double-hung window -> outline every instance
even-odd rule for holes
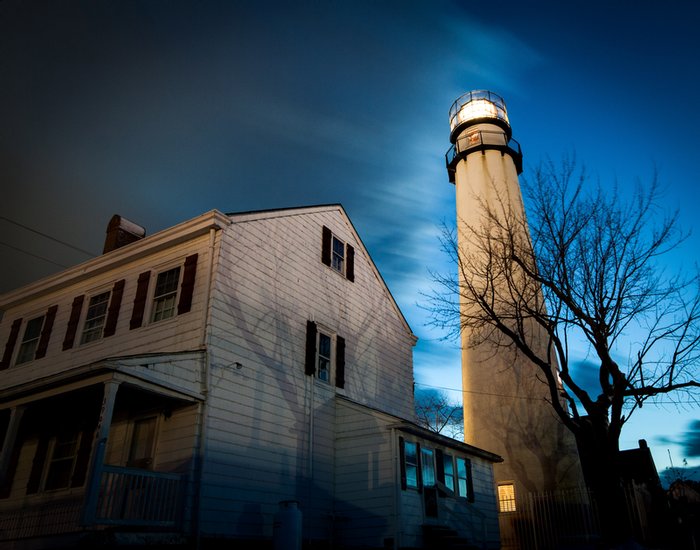
[[[316,373],[318,378],[326,382],[330,382],[331,378],[331,353],[332,343],[331,336],[330,336],[320,331],[318,332],[317,357],[317,371]]]
[[[419,487],[418,466],[418,447],[416,443],[407,441],[403,443],[404,461],[406,487],[416,489]]]
[[[515,512],[516,510],[515,488],[513,482],[503,483],[498,485],[498,492],[499,512],[503,513],[510,512]]]
[[[442,468],[444,480],[444,484],[450,491],[455,491],[455,484],[454,467],[453,456],[446,454],[442,454],[442,461],[443,463]]]
[[[170,318],[175,315],[177,294],[180,277],[180,266],[158,273],[153,298],[153,302],[151,320],[154,322]]]
[[[350,281],[354,281],[354,247],[337,236],[327,227],[323,226],[322,235],[322,252],[321,256],[322,262],[345,277]]]
[[[41,315],[32,319],[27,322],[25,329],[16,359],[15,364],[21,364],[33,360],[35,356],[44,323],[45,316]]]
[[[433,449],[422,447],[421,450],[421,463],[422,481],[424,487],[433,487],[436,483],[434,453]]]
[[[457,457],[456,461],[457,471],[457,492],[458,496],[466,498],[469,502],[474,502],[474,496],[471,466],[471,461],[465,458]]]
[[[86,315],[81,338],[80,343],[83,344],[98,340],[102,338],[110,297],[110,290],[91,297],[89,303]]]
[[[66,488],[70,486],[76,464],[82,433],[76,430],[66,430],[58,433],[51,441],[49,454],[50,458],[48,461],[43,486],[44,490],[48,491]]]
[[[333,383],[338,388],[345,388],[345,339],[337,334],[333,334],[309,320],[307,321],[306,342],[305,373],[329,384]]]

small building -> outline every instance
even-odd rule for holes
[[[39,548],[85,544],[140,544],[207,545],[230,540],[270,548],[274,538],[287,537],[285,549],[301,540],[306,548],[421,548],[458,535],[480,549],[500,547],[492,464],[501,460],[497,455],[422,429],[414,422],[412,349],[415,337],[341,205],[229,214],[214,210],[147,237],[142,229],[116,216],[109,225],[104,255],[0,296],[0,442],[0,547]]]

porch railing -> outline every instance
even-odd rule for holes
[[[180,522],[184,492],[184,476],[179,474],[156,472],[104,465],[101,469],[101,481],[94,516],[94,523],[105,525],[134,525],[168,527],[176,527]]]

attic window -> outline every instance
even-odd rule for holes
[[[83,344],[101,339],[103,334],[103,328],[105,323],[110,295],[109,291],[91,297],[86,316],[80,344]]]
[[[322,236],[322,262],[342,275],[351,282],[354,281],[354,247],[338,237],[327,227],[323,225]]]
[[[38,346],[44,322],[44,314],[28,321],[26,325],[21,344],[17,355],[16,362],[17,365],[33,360]]]
[[[173,317],[175,313],[176,302],[178,287],[180,276],[180,268],[179,266],[158,274],[153,300],[152,321],[154,322]]]

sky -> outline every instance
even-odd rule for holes
[[[668,259],[671,269],[695,270],[700,260],[700,190],[697,161],[700,89],[700,6],[684,1],[529,2],[415,1],[214,2],[210,1],[0,1],[0,292],[8,291],[101,253],[107,221],[116,213],[145,227],[149,235],[214,208],[228,212],[334,203],[343,204],[419,341],[414,353],[417,388],[443,388],[458,398],[460,363],[458,344],[429,326],[423,295],[433,288],[430,272],[450,269],[438,240],[441,224],[455,224],[454,188],[448,181],[444,160],[449,144],[448,110],[455,99],[468,90],[488,89],[504,97],[514,135],[523,148],[525,175],[543,161],[573,155],[603,187],[629,194],[657,171],[664,189],[662,208],[678,212],[680,223],[692,236]],[[634,448],[641,437],[647,439],[660,472],[671,465],[700,467],[700,416],[698,408],[668,403],[636,411],[622,435],[621,448]]]

